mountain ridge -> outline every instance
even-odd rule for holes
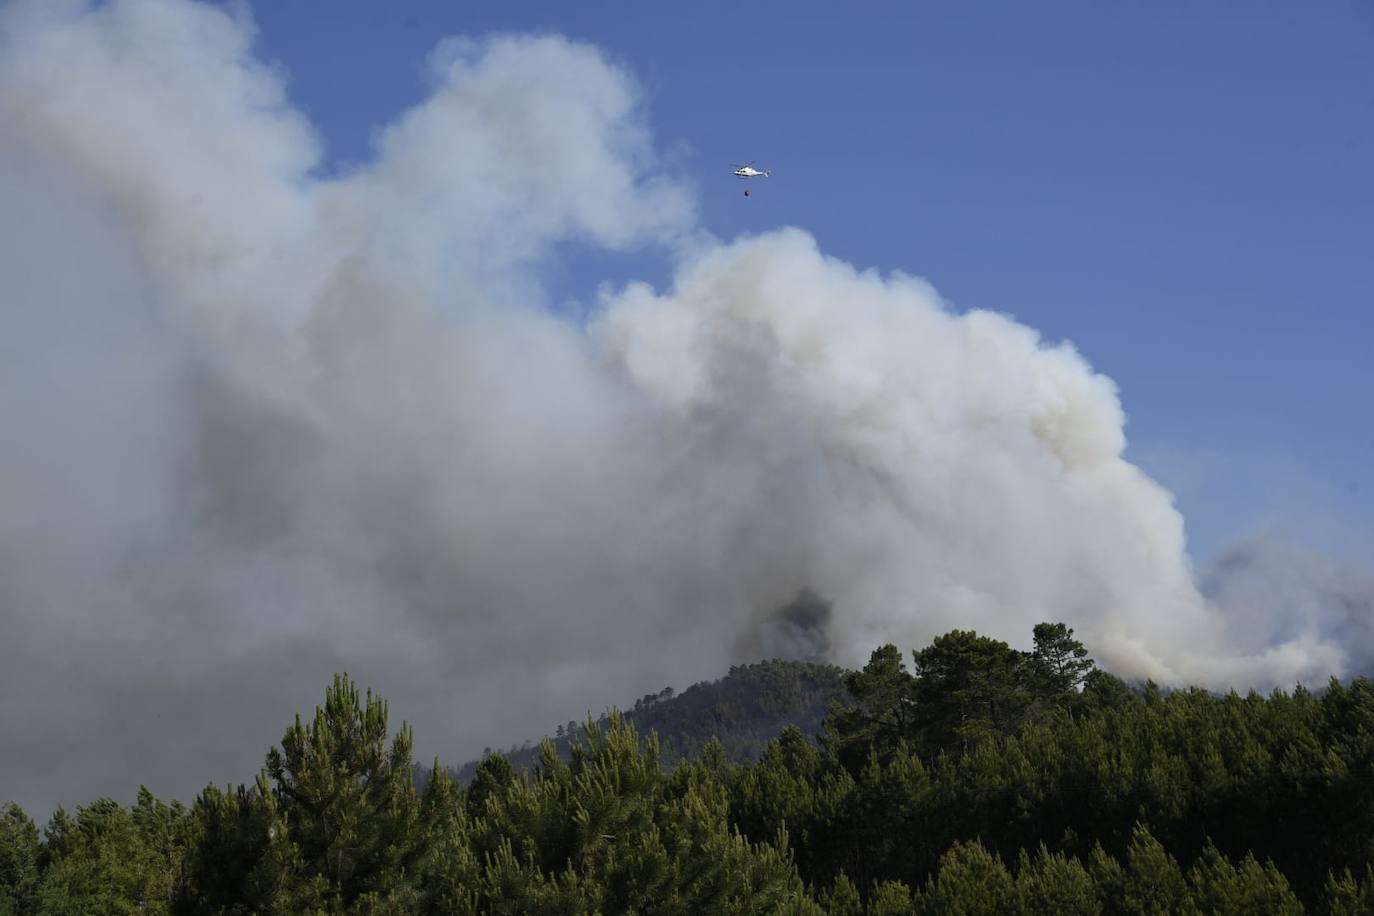
[[[562,759],[569,759],[572,744],[585,736],[587,725],[593,721],[604,729],[617,711],[643,735],[658,734],[663,764],[668,768],[698,755],[712,738],[719,741],[732,764],[757,761],[770,740],[777,737],[791,724],[813,738],[820,736],[832,704],[847,706],[851,700],[844,680],[849,671],[839,666],[817,661],[774,658],[733,666],[720,678],[698,682],[678,693],[670,686],[638,698],[629,709],[608,708],[595,718],[589,713],[582,723],[571,721],[557,726],[553,734],[511,746],[500,753],[519,771],[537,764],[543,741],[548,740]],[[463,786],[470,782],[482,760],[496,751],[489,748],[478,758],[445,769]]]

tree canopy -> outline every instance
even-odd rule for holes
[[[209,786],[189,805],[159,800],[145,789],[127,809],[108,798],[54,813],[42,831],[17,805],[0,808],[0,913],[339,914],[612,913],[1357,913],[1374,911],[1374,797],[1367,791],[1374,761],[1374,682],[1331,682],[1325,690],[1221,695],[1127,684],[1098,668],[1064,624],[1041,624],[1027,653],[970,631],[953,631],[910,653],[910,670],[895,645],[879,646],[861,671],[839,672],[845,691],[816,731],[787,725],[748,759],[733,759],[719,740],[703,739],[694,752],[666,766],[663,737],[615,711],[565,730],[563,748],[546,739],[528,768],[488,754],[464,786],[437,761],[417,789],[410,728],[391,728],[387,704],[339,674],[311,718],[296,718],[253,781],[236,787]],[[655,693],[651,705],[666,711],[690,691]]]

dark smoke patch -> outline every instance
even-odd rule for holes
[[[803,587],[790,602],[779,608],[765,619],[759,629],[758,643],[762,658],[810,661],[828,661],[831,648],[828,629],[832,616],[833,604],[809,588]]]

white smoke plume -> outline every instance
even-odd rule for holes
[[[136,788],[188,798],[206,783],[248,780],[295,710],[309,710],[335,670],[349,670],[416,725],[421,750],[453,761],[668,684],[684,685],[801,640],[850,665],[884,641],[911,648],[956,625],[1024,644],[1034,622],[1063,619],[1118,673],[1216,685],[1265,686],[1346,673],[1369,654],[1344,647],[1360,605],[1345,592],[1345,616],[1265,605],[1263,628],[1252,628],[1244,585],[1220,585],[1204,600],[1188,565],[1182,520],[1167,492],[1122,458],[1124,417],[1114,386],[1067,346],[1045,346],[1032,330],[991,312],[956,314],[920,279],[864,273],[821,254],[808,234],[791,228],[723,245],[697,226],[689,187],[660,172],[633,79],[589,47],[551,36],[446,41],[431,56],[431,94],[379,133],[373,160],[342,176],[321,177],[321,141],[288,100],[283,75],[254,57],[252,22],[188,0],[18,1],[0,7],[0,651],[0,792],[35,811]],[[587,323],[550,309],[539,275],[567,241],[620,250],[657,245],[679,263],[671,290],[630,283],[607,294]],[[776,626],[772,614],[808,586],[834,603],[829,614],[802,613],[808,634]],[[1312,595],[1313,565],[1289,584]]]

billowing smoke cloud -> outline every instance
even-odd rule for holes
[[[683,685],[771,651],[858,663],[881,641],[913,646],[954,625],[1021,642],[1040,619],[1070,622],[1103,662],[1125,674],[1243,686],[1321,679],[1366,661],[1342,643],[1367,625],[1357,585],[1340,592],[1347,612],[1266,603],[1252,628],[1244,578],[1198,593],[1172,497],[1122,458],[1124,419],[1114,387],[1073,352],[996,313],[953,314],[921,280],[861,272],[821,254],[808,234],[789,229],[722,245],[697,228],[689,189],[659,173],[632,79],[588,47],[552,37],[446,41],[431,56],[431,94],[379,134],[374,160],[341,177],[319,177],[320,141],[287,100],[281,75],[252,56],[252,23],[186,0],[117,0],[99,5],[32,0],[0,7],[0,580],[0,792],[40,812],[55,802],[129,796],[137,782],[186,799],[205,783],[247,780],[296,710],[309,710],[333,671],[348,669],[416,725],[422,752],[457,758],[669,684]],[[538,278],[558,245],[571,241],[619,250],[658,245],[679,263],[671,290],[626,284],[607,294],[586,324],[550,309]],[[1324,571],[1306,567],[1288,584],[1306,595]]]
[[[1215,556],[1200,576],[1200,590],[1235,624],[1228,638],[1233,654],[1257,656],[1276,670],[1299,672],[1293,679],[1324,682],[1323,674],[1374,674],[1374,575],[1348,562],[1325,557],[1292,542],[1271,531],[1259,531],[1238,540]],[[1252,678],[1262,684],[1266,679],[1261,672]],[[1323,672],[1321,663],[1329,658],[1329,668]],[[1282,677],[1269,678],[1283,684]]]

